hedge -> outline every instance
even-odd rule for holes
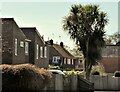
[[[40,90],[43,90],[48,83],[51,77],[51,73],[48,71],[44,69],[41,69],[33,65],[29,64],[25,64],[13,65],[9,65],[3,64],[1,65],[0,66],[0,70],[2,70],[2,91],[4,91],[4,92],[9,90],[13,92],[18,91],[36,91],[36,92]]]

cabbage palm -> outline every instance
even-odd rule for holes
[[[90,74],[91,69],[93,65],[97,64],[101,56],[100,50],[101,52],[101,47],[104,46],[105,41],[104,40],[105,31],[104,30],[105,26],[108,22],[107,15],[105,12],[100,11],[99,6],[95,5],[84,5],[86,6],[80,5],[72,5],[70,11],[69,15],[64,18],[63,22],[63,26],[64,30],[65,30],[69,33],[70,37],[70,38],[74,39],[74,40],[78,46],[80,46],[81,49],[79,50],[82,50],[85,60],[85,71],[86,79],[88,79]]]

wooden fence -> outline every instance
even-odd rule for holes
[[[120,90],[120,77],[106,76],[92,75],[90,78],[90,80],[93,84],[94,82],[94,89],[97,90],[114,90],[112,91],[117,90],[115,91],[119,90]]]
[[[87,81],[87,80],[80,77],[78,77],[79,86],[78,84],[79,91],[80,90],[94,90],[94,83]]]
[[[76,75],[66,76],[58,75],[54,75],[47,86],[46,86],[45,90],[47,91],[50,90],[48,91],[52,90],[56,90],[54,91],[58,90],[56,91],[61,90],[74,91],[85,90],[89,90],[94,92],[94,87],[93,83],[89,82],[82,78]]]

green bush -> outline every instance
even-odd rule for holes
[[[69,75],[83,75],[83,71],[78,71],[72,70],[70,71],[66,71],[66,74]]]
[[[120,71],[116,71],[114,74],[115,77],[120,77]]]
[[[33,65],[29,64],[24,64],[14,65],[10,65],[2,64],[4,65],[0,65],[0,70],[2,70],[2,89],[4,92],[9,90],[13,92],[22,90],[25,91],[32,91],[36,90],[35,91],[44,89],[44,88],[48,83],[51,77],[51,73],[48,71],[44,69],[41,69]]]
[[[49,65],[49,69],[60,69],[60,67],[59,66]]]
[[[97,71],[95,71],[91,73],[93,74],[91,75],[99,75],[101,74]]]
[[[80,68],[76,68],[75,71],[82,71],[84,70]]]

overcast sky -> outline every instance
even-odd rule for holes
[[[99,0],[96,2],[5,2],[3,3],[2,1],[2,5],[0,2],[0,12],[2,11],[1,17],[14,18],[19,27],[36,27],[42,36],[43,34],[45,40],[52,39],[53,39],[55,43],[58,42],[63,41],[65,45],[70,46],[72,49],[74,46],[73,41],[72,41],[67,33],[63,31],[62,25],[63,17],[64,17],[69,13],[71,5],[74,4],[85,4],[83,5],[90,4],[96,4],[100,6],[100,10],[106,12],[108,15],[109,20],[109,24],[107,25],[105,30],[107,34],[112,35],[110,34],[114,34],[113,33],[118,31],[118,2],[98,2]]]

